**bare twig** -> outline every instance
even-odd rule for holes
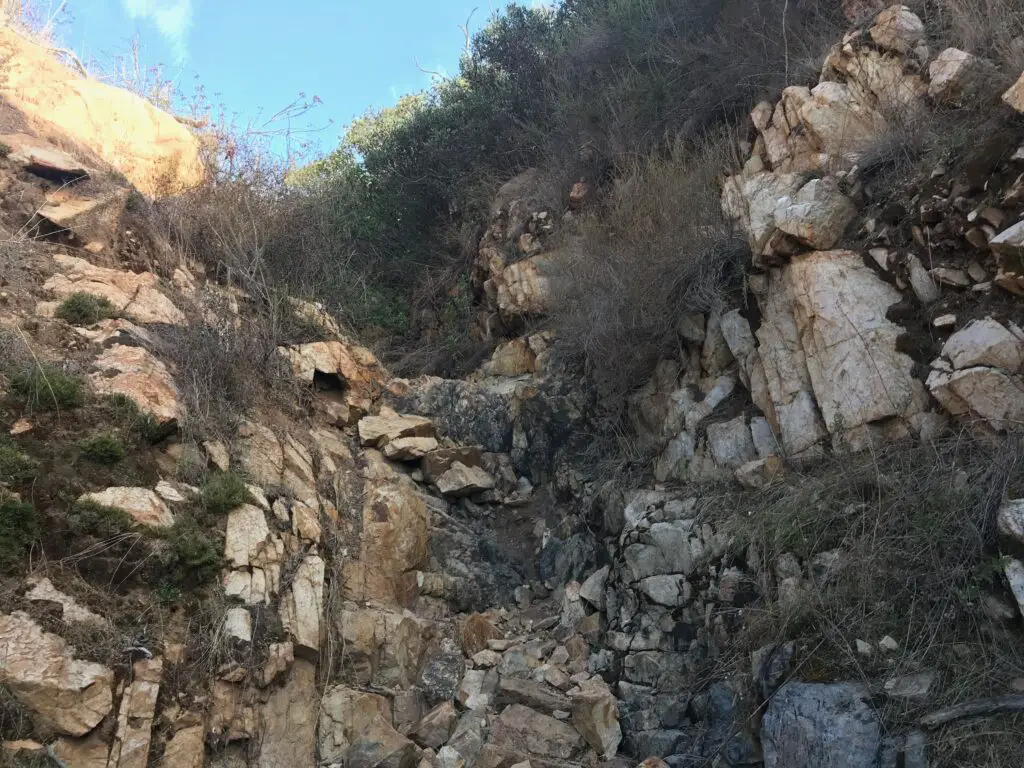
[[[966,718],[1018,712],[1024,712],[1024,694],[995,697],[973,701],[953,706],[933,712],[921,718],[920,723],[923,727],[933,729],[954,721]]]

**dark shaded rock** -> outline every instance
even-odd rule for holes
[[[755,662],[753,672],[755,680],[762,698],[766,701],[782,682],[790,670],[795,652],[795,646],[792,641],[762,650]]]
[[[597,556],[597,547],[592,536],[584,533],[576,533],[564,541],[552,538],[542,552],[539,561],[539,572],[542,580],[561,585],[574,580],[581,580],[594,570]]]
[[[443,701],[455,699],[464,669],[464,661],[462,655],[456,652],[437,652],[427,658],[423,665],[420,675],[419,684],[429,702],[433,704]]]
[[[873,768],[877,763],[882,744],[881,723],[867,700],[867,690],[855,684],[819,684],[789,683],[778,690],[770,702],[762,721],[761,738],[765,768]]]
[[[557,710],[569,711],[572,704],[566,695],[548,685],[531,680],[510,678],[502,678],[500,682],[497,697],[498,705],[520,704],[547,714],[551,714]]]

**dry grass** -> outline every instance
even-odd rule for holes
[[[559,262],[556,278],[553,317],[560,352],[569,359],[583,364],[605,394],[620,396],[647,379],[660,359],[677,351],[676,319],[682,312],[710,310],[722,301],[730,285],[735,284],[750,252],[723,219],[720,206],[718,177],[729,164],[729,140],[726,133],[693,146],[680,143],[666,156],[654,155],[636,162],[616,183],[602,209],[585,217],[580,223],[580,237],[569,244],[564,262]]]
[[[814,555],[839,550],[841,566],[828,578],[810,578],[810,590],[797,606],[786,606],[771,600],[745,608],[744,625],[730,662],[748,669],[750,652],[771,642],[796,641],[797,657],[793,678],[816,681],[858,680],[880,693],[882,681],[926,670],[937,673],[932,693],[921,703],[878,697],[879,711],[889,730],[900,733],[915,725],[919,717],[943,706],[1010,692],[1011,681],[1024,676],[1024,648],[1020,644],[1019,627],[989,617],[982,605],[989,594],[1009,595],[1002,581],[1000,553],[994,530],[994,513],[1003,499],[1024,492],[1024,446],[1016,439],[992,448],[963,439],[927,447],[898,445],[878,453],[843,457],[797,474],[764,492],[705,498],[705,507],[730,516],[722,523],[746,546],[747,567],[760,576],[762,594],[775,594],[774,563],[779,555],[792,552],[804,562],[805,577],[811,575]],[[1003,765],[1018,746],[1024,716],[1002,716],[977,724],[959,724],[942,729],[933,739],[934,765]],[[899,650],[886,656],[876,643],[887,634],[899,642]],[[854,641],[860,639],[876,647],[870,658],[859,654]]]

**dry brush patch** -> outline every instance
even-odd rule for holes
[[[994,593],[1013,604],[1002,581],[1001,556],[995,532],[995,513],[1004,498],[1024,493],[1024,448],[1019,438],[984,446],[962,436],[928,446],[904,445],[835,460],[791,475],[786,481],[761,492],[708,496],[703,504],[735,537],[765,595],[776,594],[775,562],[780,555],[791,552],[804,561],[807,591],[793,604],[770,598],[745,608],[744,630],[725,665],[749,669],[749,653],[769,643],[794,641],[797,649],[793,678],[814,681],[855,680],[867,683],[876,694],[880,713],[889,731],[904,732],[932,709],[1010,692],[1012,682],[1024,676],[1024,650],[1020,643],[1019,619],[1008,621],[995,617],[988,605]],[[961,723],[943,729],[932,736],[935,765],[1010,765],[1017,749],[1024,716],[1004,715],[977,724]],[[927,699],[917,701],[883,697],[881,684],[889,678],[934,671],[935,682]],[[887,635],[895,639],[899,649],[887,655],[877,644]],[[839,552],[833,566],[813,559],[824,552]],[[857,639],[874,647],[871,656],[858,652]]]

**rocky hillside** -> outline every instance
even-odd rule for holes
[[[571,766],[1015,766],[1024,734],[1024,466],[1018,427],[1024,419],[1024,118],[1024,81],[992,99],[998,128],[898,189],[879,181],[878,145],[898,127],[929,121],[940,105],[981,98],[993,87],[992,64],[963,50],[928,51],[921,19],[902,5],[883,9],[834,46],[814,87],[790,86],[775,102],[756,104],[737,146],[743,167],[722,169],[721,208],[751,249],[741,296],[708,314],[678,307],[678,351],[630,396],[627,432],[654,460],[637,473],[611,471],[597,396],[551,353],[555,337],[547,322],[565,249],[596,191],[581,182],[558,209],[541,203],[530,171],[502,186],[477,252],[468,288],[484,298],[477,316],[494,354],[466,379],[395,378],[318,305],[188,258],[168,221],[178,195],[202,184],[199,140],[174,119],[129,94],[77,76],[9,29],[1,34],[12,75],[2,82],[0,308],[0,647],[0,764],[76,768],[348,766],[355,768],[567,768]]]

